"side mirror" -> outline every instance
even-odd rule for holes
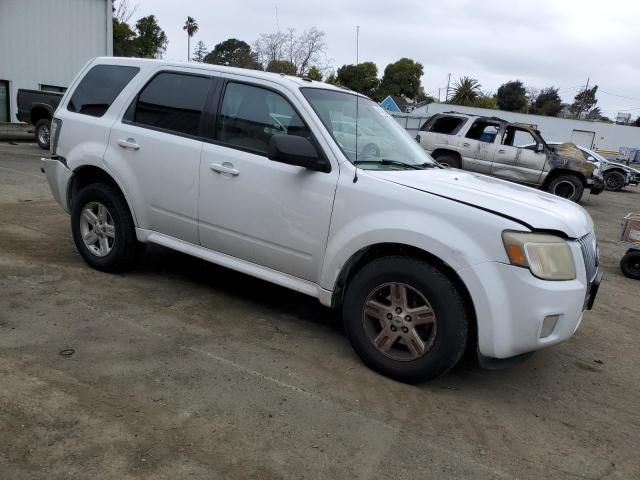
[[[537,143],[535,149],[536,153],[544,153],[544,145],[540,143]]]
[[[321,157],[316,148],[309,139],[303,137],[291,135],[276,134],[271,137],[268,149],[268,158],[273,161],[305,168],[316,171],[327,172],[331,170],[330,165],[326,160]]]
[[[595,162],[596,160],[593,156],[589,156],[588,155],[587,160],[591,162]]]

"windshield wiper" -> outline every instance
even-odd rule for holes
[[[376,160],[369,160],[365,159],[363,160],[357,160],[353,162],[355,166],[356,165],[366,163],[375,164],[390,165],[401,166],[410,168],[420,170],[428,168],[434,168],[437,166],[434,164],[425,163],[421,164],[411,164],[397,160],[384,159]]]

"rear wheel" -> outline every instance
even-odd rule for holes
[[[620,265],[622,271],[624,275],[630,278],[640,280],[640,251],[631,249],[626,253],[621,260]]]
[[[72,202],[71,222],[73,238],[77,248],[84,259],[90,266],[99,270],[111,272],[120,272],[132,268],[143,245],[137,241],[133,221],[127,204],[121,193],[110,185],[99,183],[94,183],[83,188]]]
[[[447,166],[453,168],[461,168],[461,162],[459,158],[448,154],[444,154],[437,156],[436,160],[439,164]]]
[[[581,179],[578,176],[569,174],[564,174],[556,177],[549,183],[547,191],[555,195],[575,202],[580,200],[584,191],[584,186]]]
[[[625,176],[621,172],[615,171],[610,172],[605,172],[604,175],[605,186],[607,190],[612,191],[618,191],[622,189],[625,185]]]
[[[407,257],[385,257],[373,261],[360,270],[348,285],[343,306],[343,315],[346,332],[356,352],[369,367],[391,378],[410,383],[425,381],[445,373],[459,361],[465,349],[469,327],[469,320],[463,298],[447,276],[427,262]]]
[[[35,137],[38,144],[42,149],[49,150],[50,146],[50,135],[51,119],[41,119],[36,123],[35,128]]]

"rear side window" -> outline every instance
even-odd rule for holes
[[[187,74],[163,72],[157,75],[145,86],[136,99],[132,117],[127,119],[138,125],[150,127],[193,136],[199,136],[200,121],[211,82],[210,77],[196,76]]]
[[[440,117],[434,121],[432,125],[428,129],[429,131],[434,133],[451,134],[455,134],[462,126],[466,121],[466,119],[458,117]]]
[[[223,143],[263,154],[267,153],[270,140],[273,135],[279,134],[294,135],[309,138],[311,134],[309,129],[287,100],[279,94],[267,89],[232,82],[227,85],[216,128],[217,140]]]
[[[91,68],[88,73],[84,76],[74,91],[67,108],[69,111],[101,118],[124,88],[139,71],[138,67],[111,65],[98,65]]]

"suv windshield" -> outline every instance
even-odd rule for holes
[[[399,124],[396,120],[377,104],[366,97],[359,97],[355,94],[324,89],[306,87],[301,89],[304,96],[349,160],[364,169],[389,170],[425,168],[435,166],[434,161]],[[357,136],[356,133],[356,110],[357,112]]]

